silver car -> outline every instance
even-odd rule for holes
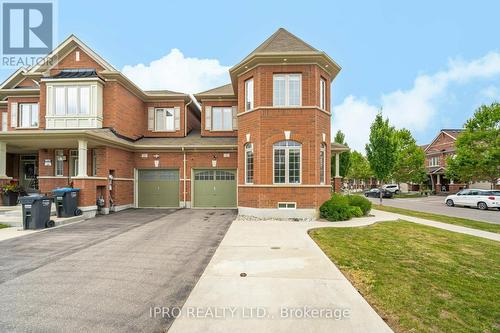
[[[494,190],[467,189],[466,189],[464,189],[455,194],[447,196],[445,200],[445,204],[451,207],[456,205],[459,206],[476,207],[481,210],[486,210],[490,208],[496,208],[500,211],[500,191]]]

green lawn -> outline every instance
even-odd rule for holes
[[[0,224],[0,229],[10,227],[8,225]]]
[[[427,197],[424,195],[419,194],[421,193],[399,193],[401,194],[396,194],[395,193],[394,198],[418,198]]]
[[[416,211],[384,205],[372,204],[372,208],[384,211],[406,215],[421,218],[432,220],[440,222],[462,226],[495,233],[500,233],[500,225],[462,218],[452,217],[443,215],[424,212]],[[499,216],[500,219],[500,213]]]
[[[368,301],[396,332],[474,332],[487,333],[500,331],[500,243],[476,237],[451,232],[404,221],[384,222],[361,228],[326,228],[311,230],[310,235]]]

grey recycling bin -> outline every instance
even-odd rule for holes
[[[19,197],[19,201],[22,205],[23,219],[23,229],[39,229],[46,228],[54,226],[54,221],[50,220],[51,206],[51,199],[44,195],[32,195],[28,196]]]
[[[58,188],[51,191],[54,196],[54,200],[56,208],[56,213],[58,217],[70,217],[80,215],[83,213],[78,207],[78,196],[80,189],[76,188]]]

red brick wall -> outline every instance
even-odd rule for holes
[[[317,208],[330,197],[330,187],[252,187],[240,186],[238,189],[238,206],[245,207],[268,208],[277,208],[278,202],[296,202],[298,209]]]
[[[78,47],[71,52],[63,58],[60,58],[56,66],[50,71],[50,76],[54,75],[60,72],[60,70],[65,69],[90,68],[94,68],[99,72],[105,69],[95,61],[86,53]],[[80,61],[76,61],[76,51],[80,51]]]
[[[194,110],[194,107],[188,106],[187,128],[187,133],[191,132],[192,130],[196,129],[200,130],[201,128],[201,119],[199,114],[196,113],[198,112]]]
[[[229,107],[236,106],[239,102],[236,100],[216,101],[210,100],[202,100],[202,109],[201,126],[201,130],[202,136],[223,137],[221,136],[228,137],[226,136],[232,137],[236,137],[238,132],[237,130],[233,131],[211,131],[205,130],[205,114],[206,106],[219,107]]]
[[[426,162],[425,164],[428,168],[430,165],[430,161],[432,157],[439,157],[439,166],[446,167],[446,158],[452,154],[452,152],[447,152],[449,153],[442,152],[443,150],[448,151],[454,151],[455,147],[455,140],[448,135],[444,133],[440,133],[437,139],[427,148],[426,155]]]

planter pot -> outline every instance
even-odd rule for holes
[[[4,193],[2,197],[4,207],[5,206],[13,206],[17,205],[18,197],[19,197],[19,193],[15,192],[6,192],[8,193]]]

